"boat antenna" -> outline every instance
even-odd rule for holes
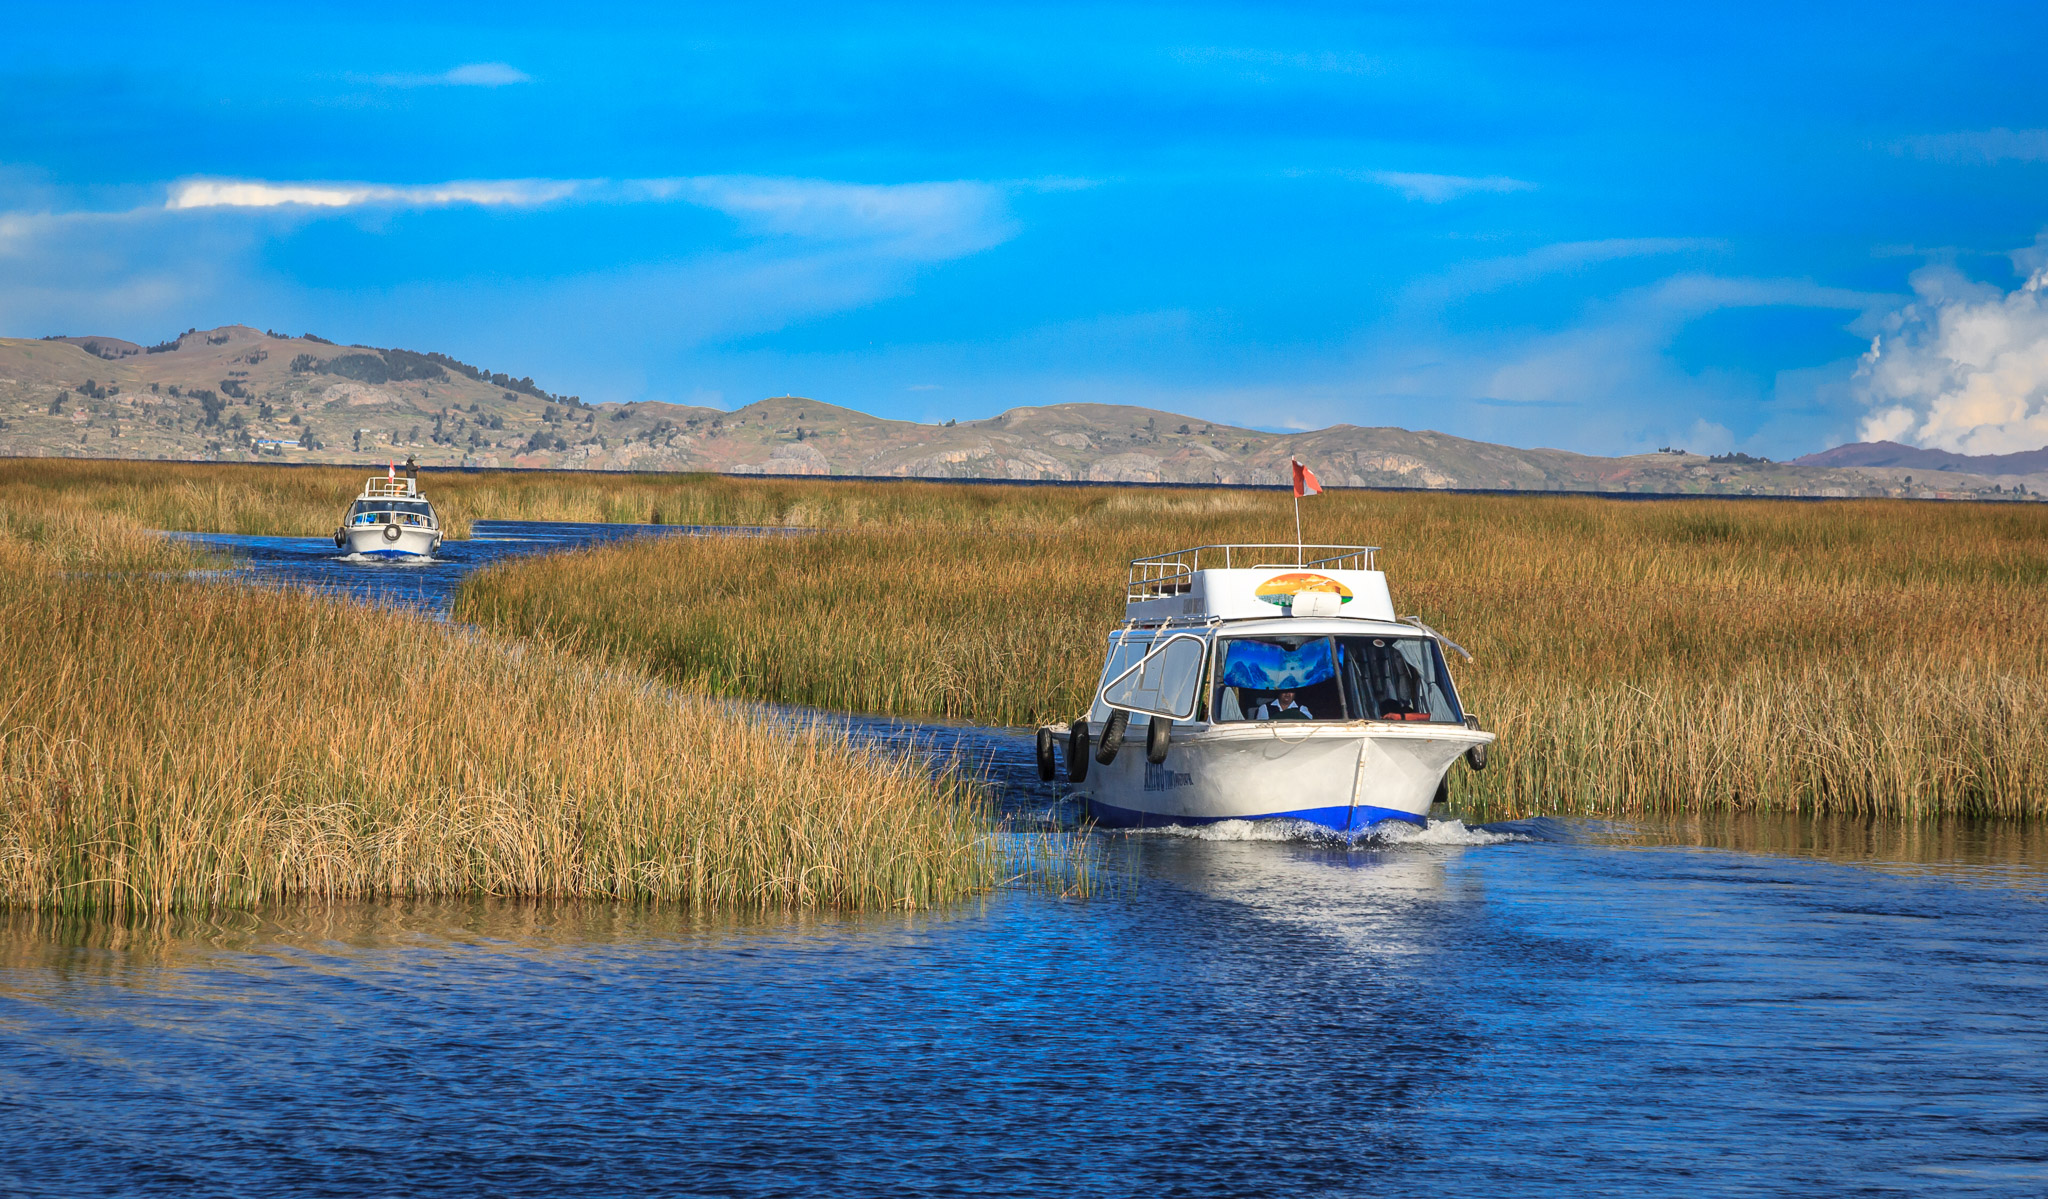
[[[1320,494],[1322,490],[1319,478],[1307,467],[1291,456],[1290,460],[1295,521],[1297,532],[1297,567],[1303,563],[1304,553],[1300,508],[1300,501],[1304,496]]]

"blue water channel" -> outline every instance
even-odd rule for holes
[[[211,1195],[1979,1195],[2048,1195],[2048,838],[2037,826],[1738,819],[1652,824],[1546,820],[1471,828],[1452,820],[1400,839],[1335,843],[1265,826],[1091,836],[1106,886],[1094,899],[1009,889],[947,910],[912,914],[714,918],[668,908],[476,900],[279,907],[140,928],[0,914],[0,1194]],[[259,577],[440,610],[463,571],[506,555],[577,542],[533,536],[446,543],[442,562],[412,568],[347,565],[312,543],[223,538]],[[1061,816],[1060,794],[1037,781],[1020,731],[856,720],[860,734],[940,746],[980,765],[1014,811]]]

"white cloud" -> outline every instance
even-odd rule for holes
[[[533,206],[565,199],[588,185],[581,181],[533,180],[458,181],[426,185],[393,185],[358,183],[290,182],[203,179],[185,181],[172,186],[165,207],[174,210],[221,208],[291,208],[339,209],[373,205],[400,207],[436,207],[461,204],[485,206]]]
[[[1985,130],[1919,136],[1903,139],[1892,146],[1895,152],[1951,163],[1993,164],[2007,160],[2027,162],[2048,161],[2048,129],[2028,129],[2014,130],[2001,127]]]
[[[750,177],[708,177],[638,183],[652,194],[670,195],[726,213],[752,233],[828,241],[888,242],[910,257],[951,258],[1001,243],[1016,231],[1007,217],[1004,190],[988,183],[965,181],[877,185],[818,180]]]
[[[407,88],[445,86],[498,87],[531,82],[531,76],[506,63],[495,61],[465,64],[439,74],[390,74],[371,77],[369,81],[382,86]]]
[[[1969,281],[1951,267],[1928,267],[1912,276],[1916,300],[1888,316],[1856,371],[1856,395],[1871,409],[1858,430],[1864,440],[1888,440],[1970,454],[1993,454],[2034,450],[2048,445],[2048,267],[2037,268],[2012,292]]]
[[[1534,183],[1503,176],[1471,177],[1451,175],[1385,171],[1362,172],[1358,177],[1402,192],[1407,198],[1433,204],[1442,203],[1476,192],[1507,193],[1530,191],[1537,187]]]
[[[1016,232],[1007,214],[1007,187],[978,181],[865,184],[826,180],[736,176],[627,180],[476,180],[417,185],[335,182],[196,179],[173,184],[163,207],[176,212],[211,209],[340,210],[369,207],[425,208],[453,206],[532,207],[569,200],[598,203],[684,202],[731,215],[745,232],[760,237],[888,246],[901,257],[928,260],[953,258],[1001,243]]]
[[[1421,279],[1403,290],[1404,298],[1413,304],[1435,304],[1612,261],[1721,249],[1725,244],[1715,239],[1689,238],[1620,238],[1550,244],[1516,255],[1462,263],[1434,277]]]

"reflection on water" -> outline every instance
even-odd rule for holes
[[[1587,836],[1610,845],[1685,846],[1753,854],[1785,855],[1877,869],[1891,873],[1937,877],[1959,882],[2048,890],[2048,822],[1948,818],[1908,822],[1849,816],[1814,816],[1780,813],[1724,813],[1662,820],[1633,819],[1626,822],[1577,822]]]
[[[647,906],[473,900],[291,906],[127,927],[14,913],[0,922],[0,1193],[558,1194],[562,1193],[1248,1195],[2041,1194],[2048,1191],[2048,906],[2040,903],[2041,832],[2021,825],[1918,825],[1733,817],[1660,823],[1542,820],[1343,843],[1266,827],[1091,837],[1117,887],[1091,901],[1013,890],[937,913],[734,917]],[[947,751],[986,773],[1013,812],[1072,819],[1014,731],[850,718],[855,735]]]
[[[1095,902],[1008,891],[940,913],[734,918],[659,907],[479,900],[298,906],[127,929],[14,914],[0,927],[0,1189],[14,1193],[275,1191],[550,1194],[595,1189],[742,1193],[1378,1194],[1413,1190],[1519,1194],[1838,1193],[1900,1187],[1912,1193],[2040,1194],[2039,1134],[2048,1118],[2048,910],[2011,890],[1896,876],[1809,858],[1629,843],[1568,823],[1495,844],[1362,844],[1109,835],[1099,845],[1129,883]]]

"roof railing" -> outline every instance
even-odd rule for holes
[[[373,477],[366,482],[363,495],[381,497],[411,497],[417,495],[415,481],[409,478]]]
[[[1287,544],[1220,544],[1199,546],[1131,560],[1127,580],[1127,602],[1163,598],[1186,593],[1191,589],[1193,572],[1203,569],[1320,568],[1342,570],[1372,570],[1377,547],[1353,545],[1303,545]]]

